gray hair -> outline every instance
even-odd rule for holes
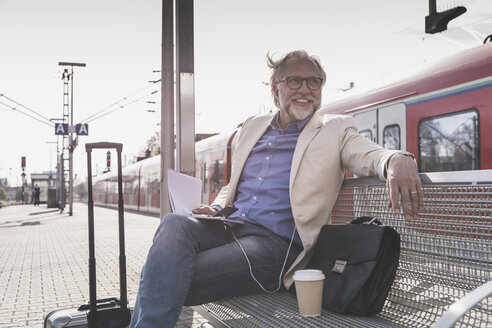
[[[323,86],[326,81],[326,74],[320,63],[319,57],[309,55],[306,51],[302,50],[296,50],[288,53],[279,59],[275,61],[267,52],[267,64],[272,70],[272,74],[270,80],[271,92],[276,106],[279,107],[279,105],[276,92],[275,91],[277,85],[280,79],[280,76],[287,65],[287,61],[292,58],[304,58],[313,61],[318,68],[321,73],[321,77],[323,80]]]

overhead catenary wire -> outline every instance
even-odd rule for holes
[[[118,110],[124,109],[125,108],[130,105],[140,101],[160,91],[154,91],[141,97],[133,100],[125,104],[118,107],[114,108],[109,111],[105,113],[101,113],[104,111],[99,111],[100,115],[96,116],[94,115],[90,116],[93,118],[82,121],[80,122],[83,123],[89,123],[95,120],[99,119],[112,113]],[[116,102],[119,103],[123,101],[128,99],[126,98],[125,98],[120,101]],[[114,105],[110,106],[105,109],[106,110],[113,106]]]
[[[100,118],[107,115],[107,114],[100,115],[102,113],[109,110],[113,107],[118,105],[123,102],[149,88],[155,83],[157,83],[161,81],[159,80],[157,81],[152,81],[152,84],[150,84],[117,101],[114,103],[96,112],[83,120],[80,121],[80,123],[88,123],[95,120],[95,119]],[[112,110],[108,112],[108,114],[114,112],[114,111],[122,108],[128,106],[128,104],[125,104],[127,105],[117,107],[117,108]],[[153,94],[159,91],[155,91],[150,94]]]
[[[15,104],[31,112],[40,117],[49,123],[44,122],[17,109],[17,107],[13,107],[4,103],[2,103],[3,105],[8,107],[13,110],[16,110],[20,112],[45,124],[47,124],[51,126],[54,126],[50,119],[18,102],[9,97],[4,94],[1,94],[0,97],[6,98],[6,99]]]
[[[160,79],[156,81],[150,81],[153,83],[140,89],[112,104],[93,114],[80,122],[81,123],[88,123],[103,117],[112,113],[118,110],[123,109],[152,95],[159,92],[159,89],[146,94],[139,98],[130,101],[129,98],[134,96],[151,87],[156,83],[160,83]],[[42,115],[20,103],[8,97],[4,94],[0,94],[0,96],[19,106],[40,117],[40,119],[23,111],[19,108],[0,101],[0,104],[8,108],[3,110],[13,110],[18,112],[26,116],[51,127],[55,125],[50,119]],[[128,103],[119,106],[115,108],[111,108],[118,105],[125,101],[129,101]],[[108,111],[105,113],[103,112]]]
[[[5,106],[9,108],[11,110],[17,111],[17,112],[22,114],[42,123],[51,127],[55,126],[54,125],[52,122],[48,123],[37,118],[22,111],[15,107],[13,107],[0,101],[0,104]]]

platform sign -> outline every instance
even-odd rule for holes
[[[55,135],[68,135],[68,124],[66,123],[55,123]]]
[[[87,136],[88,134],[88,124],[77,124],[74,126],[70,126],[66,123],[55,123],[55,135],[67,135],[70,133],[75,133],[78,135]]]
[[[88,124],[84,124],[78,123],[80,124],[76,124],[76,131],[77,135],[81,135],[86,136],[88,135]]]

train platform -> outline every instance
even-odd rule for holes
[[[44,315],[53,310],[74,307],[87,302],[89,298],[87,205],[75,202],[72,217],[65,212],[61,214],[55,209],[48,209],[45,204],[38,207],[31,205],[17,205],[0,208],[0,328],[42,327]],[[98,298],[119,296],[118,239],[117,210],[95,207],[95,233],[97,276],[97,294]],[[130,302],[135,301],[141,269],[159,222],[159,218],[125,212],[125,220],[128,296]],[[184,307],[176,328],[198,328],[206,320],[190,307]]]

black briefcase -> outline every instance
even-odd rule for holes
[[[125,328],[130,324],[131,312],[127,300],[126,263],[124,229],[124,215],[122,185],[122,169],[121,160],[122,144],[116,143],[101,142],[99,143],[86,143],[88,170],[88,209],[89,243],[89,289],[90,299],[88,303],[75,308],[62,309],[53,311],[46,315],[44,319],[44,328],[57,328],[68,327],[81,328],[85,327],[92,328]],[[94,226],[94,207],[92,191],[91,151],[96,148],[100,148],[104,149],[115,148],[118,156],[118,214],[119,236],[119,246],[120,292],[120,298],[115,297],[102,299],[97,299],[96,292],[96,270],[95,249]]]
[[[374,315],[381,311],[395,277],[399,261],[400,247],[400,236],[393,228],[382,225],[380,221],[371,217],[360,217],[345,225],[326,225],[322,227],[311,259],[307,266],[309,268],[322,270],[325,275],[323,294],[323,305],[325,309],[341,313],[360,315]]]

